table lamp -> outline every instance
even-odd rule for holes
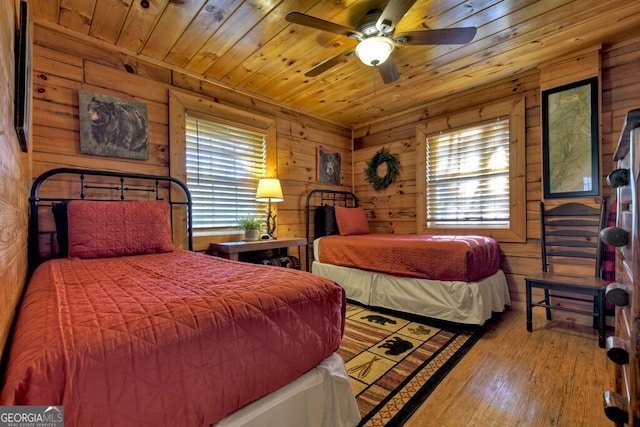
[[[277,239],[274,235],[276,227],[276,215],[273,215],[271,207],[271,202],[282,202],[284,199],[279,179],[275,178],[264,178],[259,181],[258,188],[256,194],[256,201],[261,202],[268,202],[268,211],[266,223],[267,227],[267,234],[273,239]]]

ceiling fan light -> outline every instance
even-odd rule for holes
[[[374,36],[363,40],[356,46],[356,54],[365,65],[372,66],[378,66],[385,62],[393,51],[395,46],[393,40],[387,37],[379,36]]]

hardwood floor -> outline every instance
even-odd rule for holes
[[[546,322],[543,310],[534,310],[534,332],[526,332],[524,311],[510,310],[491,323],[482,338],[456,366],[406,424],[405,427],[512,426],[614,426],[603,413],[602,392],[613,387],[613,363],[606,357],[606,350],[598,347],[596,329],[575,327],[559,321]]]

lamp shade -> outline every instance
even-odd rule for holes
[[[283,202],[283,194],[279,179],[275,178],[266,178],[259,181],[258,188],[256,194],[256,201],[261,202]]]
[[[356,46],[356,54],[365,65],[372,66],[378,66],[385,62],[393,51],[395,47],[393,40],[387,37],[379,36],[374,36],[363,40]]]

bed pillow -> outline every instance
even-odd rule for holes
[[[323,207],[317,207],[314,211],[314,239],[321,237],[326,235],[325,230],[325,215]]]
[[[335,235],[339,234],[339,230],[336,217],[335,206],[323,205],[324,215],[324,225],[325,235]]]
[[[317,238],[328,235],[334,235],[339,234],[339,232],[336,220],[335,210],[334,206],[326,205],[316,207],[314,214],[314,239]]]
[[[67,207],[68,202],[64,201],[57,203],[52,203],[52,211],[56,227],[56,238],[58,245],[58,257],[68,257],[68,230]]]
[[[349,235],[354,235],[369,234],[370,232],[368,220],[364,211],[361,207],[350,208],[339,206],[335,206],[336,220],[340,234],[344,236]]]
[[[172,236],[170,218],[170,205],[164,201],[122,201],[118,202],[82,201],[70,201],[67,208],[69,248],[69,257],[88,258],[113,257],[118,256],[169,252],[173,250]]]

